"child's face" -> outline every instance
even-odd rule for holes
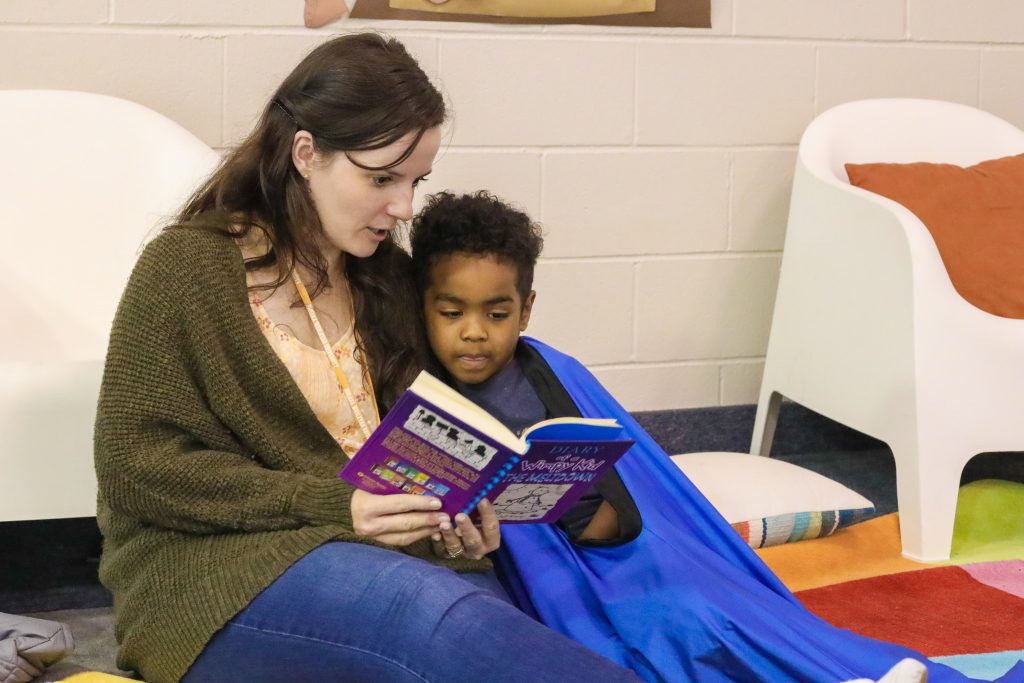
[[[494,257],[457,253],[442,258],[431,268],[431,285],[424,294],[424,310],[429,341],[434,354],[446,369],[459,381],[466,384],[476,384],[488,379],[508,364],[513,357],[519,333],[526,330],[535,294],[531,291],[526,301],[522,301],[516,286],[517,274],[515,266],[497,261]]]

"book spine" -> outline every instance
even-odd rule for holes
[[[502,479],[508,475],[521,460],[520,456],[513,454],[510,458],[490,479],[459,512],[468,515],[477,505]]]

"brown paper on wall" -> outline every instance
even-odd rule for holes
[[[653,12],[593,17],[554,18],[492,17],[474,14],[448,14],[425,11],[392,9],[389,5],[389,0],[358,0],[349,16],[358,19],[382,19],[416,21],[447,21],[514,24],[581,24],[642,27],[674,27],[711,28],[711,13],[710,0],[660,0]]]
[[[588,17],[627,14],[643,12],[654,12],[656,4],[655,0],[449,0],[442,4],[435,4],[427,0],[389,0],[389,6],[394,9],[416,10],[449,14],[471,14],[492,16],[546,18]]]

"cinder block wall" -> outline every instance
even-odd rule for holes
[[[1005,0],[713,0],[713,28],[704,30],[341,21],[319,31],[302,28],[300,0],[1,0],[0,5],[0,88],[69,88],[102,92],[136,100],[175,119],[216,148],[226,149],[243,135],[272,88],[306,50],[340,30],[382,29],[401,37],[447,92],[456,113],[447,145],[425,190],[489,188],[519,203],[547,226],[547,247],[537,282],[539,297],[531,332],[581,357],[632,410],[754,403],[770,324],[796,142],[814,115],[842,101],[877,96],[907,96],[946,99],[981,107],[1024,127],[1024,3]]]

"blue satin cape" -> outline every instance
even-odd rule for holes
[[[517,600],[545,624],[630,669],[648,681],[843,681],[859,678],[877,679],[902,658],[911,657],[927,663],[931,683],[968,680],[964,675],[901,646],[867,638],[832,626],[807,611],[680,471],[654,441],[579,362],[535,340],[524,338],[546,361],[585,417],[616,417],[636,444],[615,466],[640,511],[644,528],[635,540],[620,546],[584,547],[573,545],[554,525],[505,525],[496,567]],[[1024,663],[1005,675],[1002,681],[1024,677]]]

